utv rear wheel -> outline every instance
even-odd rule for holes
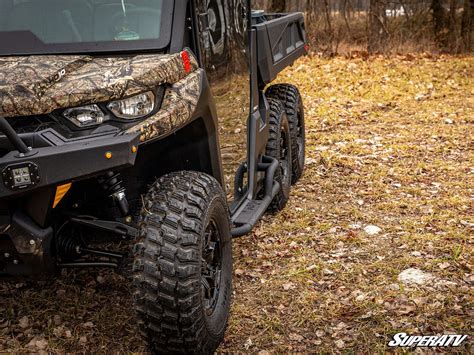
[[[222,341],[227,324],[231,299],[232,267],[232,252],[229,214],[225,195],[217,181],[208,175],[194,172],[179,172],[162,177],[150,190],[144,201],[140,227],[140,238],[134,248],[134,297],[140,330],[154,353],[213,353]]]
[[[275,180],[280,183],[281,188],[279,192],[275,197],[268,210],[276,212],[284,209],[289,199],[291,187],[292,166],[291,143],[291,134],[288,119],[283,106],[279,100],[269,99],[270,113],[270,119],[269,123],[270,129],[270,134],[266,149],[266,154],[271,157],[279,161],[279,167],[275,174]]]
[[[304,111],[303,100],[297,87],[290,84],[277,84],[268,88],[265,95],[269,98],[277,99],[281,101],[285,109],[289,122],[292,139],[292,183],[294,184],[302,177],[305,163],[305,130]]]

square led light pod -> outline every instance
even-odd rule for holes
[[[12,190],[17,190],[34,186],[39,183],[40,179],[38,166],[36,164],[29,162],[24,163],[15,165],[11,165],[7,167],[3,170],[2,175],[3,181],[5,186]]]

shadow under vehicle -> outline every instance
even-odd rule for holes
[[[279,211],[285,207],[292,186],[303,174],[305,147],[303,102],[297,88],[289,84],[270,85],[279,72],[307,53],[303,14],[269,14],[251,10],[250,0],[196,0],[0,0],[0,279],[27,277],[41,279],[55,277],[64,268],[112,268],[131,275],[134,300],[139,327],[154,352],[213,352],[223,339],[229,314],[232,278],[232,239],[249,233],[266,211]],[[125,242],[129,250],[111,247]]]

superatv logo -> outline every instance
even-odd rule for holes
[[[411,336],[404,333],[399,333],[393,336],[393,340],[388,343],[388,346],[393,347],[458,347],[467,339],[468,335],[453,335],[431,336],[417,336],[419,335]]]

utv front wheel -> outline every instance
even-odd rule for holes
[[[217,181],[208,175],[194,172],[179,172],[162,177],[150,190],[144,201],[140,227],[140,238],[134,249],[134,297],[140,330],[154,353],[213,353],[222,341],[227,324],[231,299],[232,265],[232,252],[229,214],[225,195]]]

